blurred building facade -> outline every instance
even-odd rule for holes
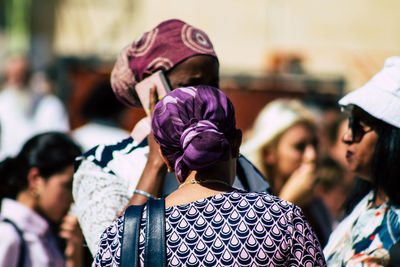
[[[395,0],[375,1],[371,0],[339,1],[297,0],[253,0],[243,1],[221,0],[217,1],[173,0],[9,0],[1,0],[0,7],[0,69],[4,58],[12,51],[24,51],[29,54],[34,66],[41,69],[53,63],[54,78],[58,86],[58,94],[66,103],[71,115],[72,129],[83,123],[78,113],[80,103],[94,81],[107,76],[120,49],[165,19],[174,18],[181,19],[202,29],[210,35],[221,63],[221,88],[228,93],[239,110],[245,110],[250,118],[267,102],[280,96],[299,97],[309,96],[324,101],[333,101],[346,91],[354,89],[364,83],[381,68],[386,57],[400,54],[400,22],[396,11],[400,9],[400,2]],[[239,119],[239,126],[247,127],[252,119]],[[241,101],[247,98],[252,104]]]
[[[170,18],[180,18],[205,30],[214,42],[215,48],[221,60],[222,73],[263,74],[271,68],[276,58],[288,54],[296,54],[302,58],[305,70],[310,73],[344,75],[348,82],[349,90],[363,84],[374,73],[381,68],[384,58],[400,53],[400,27],[397,12],[400,8],[400,2],[395,0],[376,1],[370,0],[347,1],[343,0],[333,1],[303,0],[296,1],[282,0],[257,0],[241,1],[221,0],[217,1],[173,0],[166,1],[158,0],[60,0],[57,9],[54,49],[58,54],[77,55],[97,54],[113,59],[121,48],[138,37],[143,31],[151,29],[161,21]]]

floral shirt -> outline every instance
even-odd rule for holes
[[[389,252],[392,246],[400,240],[400,207],[392,205],[389,201],[377,206],[373,206],[373,191],[366,195],[354,209],[351,214],[342,221],[331,235],[327,245],[324,250],[325,257],[329,266],[387,266],[389,263]]]
[[[319,242],[300,209],[291,203],[265,193],[250,193],[240,190],[235,190],[199,200],[186,204],[166,208],[166,228],[167,260],[168,266],[325,266],[325,260]],[[122,215],[109,226],[101,237],[98,251],[95,256],[93,266],[119,266],[120,260],[121,243],[123,234],[124,216]],[[143,213],[140,229],[139,248],[140,259],[143,266],[144,245],[146,226],[146,212]]]

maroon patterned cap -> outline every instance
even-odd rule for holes
[[[119,100],[125,104],[136,107],[141,107],[140,101],[134,88],[136,83],[142,80],[145,72],[152,73],[158,70],[167,71],[188,58],[197,55],[209,55],[217,58],[212,44],[207,35],[203,31],[177,19],[171,19],[163,22],[152,30],[143,34],[140,39],[125,47],[120,53],[111,74],[111,82],[114,92]]]

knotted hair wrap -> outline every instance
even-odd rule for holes
[[[227,161],[229,150],[229,142],[223,133],[219,132],[216,126],[211,121],[202,120],[184,131],[180,139],[181,146],[184,152],[182,156],[177,159],[176,165],[180,163],[180,158],[190,170],[199,169],[207,167],[214,164],[217,161],[222,159]]]
[[[183,182],[191,170],[197,170],[211,166],[221,160],[227,160],[231,151],[229,139],[236,131],[235,122],[234,109],[232,104],[224,93],[218,89],[210,86],[197,86],[176,89],[169,93],[162,99],[157,104],[154,111],[152,121],[152,127],[154,138],[160,146],[163,153],[171,164],[174,166],[176,175],[180,182]]]

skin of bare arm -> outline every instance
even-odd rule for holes
[[[201,84],[210,85],[215,87],[219,87],[219,62],[213,57],[205,55],[199,55],[190,58],[181,63],[176,66],[166,75],[169,81],[171,88],[175,89],[181,87],[196,85]],[[161,196],[162,188],[167,168],[159,152],[159,145],[154,140],[151,133],[148,138],[149,150],[149,154],[148,159],[138,183],[136,189],[146,192],[156,197]],[[128,204],[124,210],[131,205],[140,205],[145,203],[149,199],[145,196],[140,194],[133,194]],[[157,102],[158,97],[155,88],[150,89],[150,104],[151,114]]]
[[[154,196],[160,196],[167,168],[159,152],[159,145],[155,142],[152,133],[147,137],[149,146],[149,154],[148,159],[138,183],[137,188]],[[148,198],[146,196],[139,194],[134,194],[130,200],[127,206],[134,205],[140,205],[146,202]],[[151,113],[152,115],[158,97],[156,90],[154,87],[150,91],[150,105]]]
[[[62,223],[60,226],[60,231],[59,236],[66,240],[66,247],[64,253],[66,260],[66,267],[83,267],[83,235],[79,225],[77,217],[70,214],[67,214],[63,219]]]

